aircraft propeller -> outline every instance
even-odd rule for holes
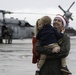
[[[63,15],[66,19],[68,22],[70,18],[73,22],[72,13],[69,11],[70,9],[73,5],[75,2],[73,2],[69,8],[68,8],[66,12],[60,5],[58,6],[64,13],[64,15]]]

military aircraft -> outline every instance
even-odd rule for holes
[[[31,38],[33,36],[34,26],[32,25],[28,22],[24,20],[19,20],[18,18],[14,19],[13,17],[9,18],[5,18],[5,14],[12,14],[13,12],[2,10],[0,10],[0,13],[2,13],[3,19],[0,19],[0,36],[1,34],[1,28],[4,24],[5,25],[8,27],[10,26],[12,28],[13,32],[13,39],[18,39]]]

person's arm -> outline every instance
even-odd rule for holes
[[[59,53],[59,56],[63,56],[61,57],[66,56],[64,57],[68,56],[68,55],[70,51],[70,37],[69,36],[65,34],[63,38],[63,41],[60,47],[61,47],[61,49]]]
[[[70,49],[70,38],[66,35],[64,35],[62,44],[61,45],[61,49],[59,53],[52,53],[52,49],[51,51],[48,47],[48,49],[43,47],[39,45],[39,41],[37,44],[36,48],[37,52],[41,53],[39,54],[44,54],[51,58],[60,58],[68,56]]]
[[[70,49],[70,37],[66,35],[65,36],[63,39],[63,41],[61,45],[61,49],[59,53],[55,53],[51,55],[46,56],[49,58],[63,58],[68,56]]]
[[[40,41],[37,41],[36,46],[36,51],[41,54],[49,55],[53,53],[50,51],[53,51],[49,49],[51,48],[46,48],[42,46],[41,47]]]

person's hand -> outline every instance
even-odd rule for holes
[[[54,47],[52,51],[54,53],[58,53],[60,50],[60,46],[56,46],[58,47]]]
[[[61,32],[64,33],[65,31],[65,27],[64,29],[63,27]]]

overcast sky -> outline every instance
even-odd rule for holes
[[[49,15],[52,19],[54,18],[56,14],[62,14],[63,16],[64,12],[63,14],[62,9],[61,11],[58,7],[58,5],[62,5],[60,6],[65,10],[67,10],[72,3],[73,2],[75,1],[76,2],[76,1],[76,0],[72,1],[74,0],[0,0],[0,10],[5,10],[14,12],[18,12],[33,13],[45,13],[45,15]],[[10,14],[12,15],[7,15],[5,16],[6,18],[13,17],[21,19],[23,19],[27,20],[30,24],[35,25],[37,19],[42,17],[44,15],[36,14]],[[73,14],[73,17],[74,21],[70,21],[70,26],[76,29],[76,4],[75,3],[70,10],[70,12],[74,13]]]

